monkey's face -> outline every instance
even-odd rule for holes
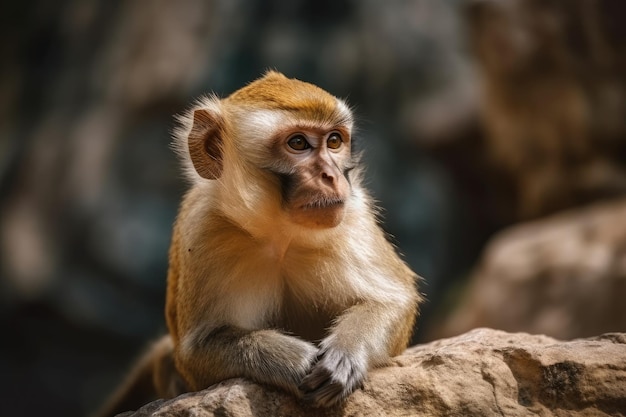
[[[345,103],[316,86],[270,71],[263,77],[221,100],[211,97],[202,100],[182,121],[184,125],[178,135],[186,135],[179,143],[188,145],[180,149],[188,162],[187,170],[195,181],[216,180],[221,193],[220,202],[226,209],[227,215],[249,229],[258,226],[274,225],[275,216],[305,227],[318,229],[336,227],[343,219],[352,188],[347,174],[354,166],[351,150],[352,113]]]
[[[280,161],[279,166],[290,168],[282,171],[272,170],[278,176],[283,208],[292,222],[303,226],[313,228],[328,228],[337,226],[343,219],[346,204],[350,194],[349,171],[352,167],[350,147],[350,135],[346,129],[340,128],[329,130],[307,128],[309,129],[291,129],[287,132],[279,134],[272,144],[272,153],[275,160]]]

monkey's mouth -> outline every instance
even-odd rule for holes
[[[331,228],[337,226],[342,220],[346,211],[345,206],[346,200],[334,195],[313,194],[303,198],[291,206],[290,213],[293,221],[308,228],[319,229]]]
[[[321,197],[300,206],[299,208],[303,210],[325,209],[330,208],[338,208],[343,206],[345,202],[343,199],[337,198]]]

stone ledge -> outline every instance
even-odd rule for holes
[[[531,415],[552,416],[626,416],[626,333],[611,333],[592,338],[569,341],[560,341],[546,336],[506,332],[483,328],[474,330],[459,336],[409,348],[403,355],[394,358],[392,366],[372,371],[363,389],[356,392],[343,404],[329,409],[314,409],[279,391],[241,379],[232,379],[200,392],[185,394],[174,399],[154,401],[135,412],[124,413],[123,417],[164,416],[255,416],[376,416],[527,416]]]

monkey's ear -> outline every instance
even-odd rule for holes
[[[209,179],[216,179],[221,176],[223,169],[223,147],[224,124],[220,115],[205,109],[198,109],[193,112],[193,124],[187,140],[188,148],[191,161],[195,169],[200,176]]]

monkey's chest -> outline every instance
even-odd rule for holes
[[[316,302],[311,299],[297,297],[287,288],[283,293],[281,307],[274,321],[273,326],[277,328],[306,340],[314,342],[319,341],[326,336],[333,321],[339,313],[338,308],[330,306],[321,306]]]
[[[335,315],[328,311],[321,309],[314,309],[311,312],[311,306],[304,306],[294,303],[293,300],[287,300],[288,302],[284,304],[273,326],[288,333],[309,341],[314,342],[319,341],[325,337],[331,325]]]

